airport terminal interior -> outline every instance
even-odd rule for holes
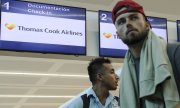
[[[35,51],[5,50],[0,48],[0,108],[57,108],[59,107],[91,86],[88,76],[87,67],[89,62],[94,58],[99,57],[100,44],[99,43],[99,25],[98,10],[111,11],[114,5],[118,0],[20,0],[22,1],[37,3],[50,4],[64,6],[83,8],[86,9],[85,28],[85,32],[84,36],[86,37],[85,42],[85,54],[72,54],[60,53],[56,54],[47,52],[43,53]],[[176,21],[180,19],[180,14],[178,10],[180,2],[179,0],[172,0],[174,1],[166,0],[134,0],[144,6],[145,13],[150,16],[167,19],[167,28],[168,42],[177,42],[178,32]],[[108,57],[112,62],[112,64],[119,75],[119,71],[123,65],[123,57]],[[118,97],[119,90],[118,89],[111,92]],[[19,0],[13,0],[18,2]],[[1,4],[1,7],[5,4]],[[78,23],[77,26],[78,29]]]

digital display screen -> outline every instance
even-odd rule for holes
[[[24,51],[50,53],[72,54],[79,55],[86,55],[86,8],[81,8],[65,6],[56,5],[39,3],[23,1],[15,0],[1,0],[1,24],[0,47],[1,50]]]
[[[177,41],[180,42],[180,20],[177,20]]]
[[[151,25],[152,29],[152,30],[156,35],[161,37],[167,41],[168,41],[167,30],[167,19],[166,18],[162,18],[156,17],[147,16],[147,18]]]
[[[126,52],[128,48],[127,45],[125,45],[117,35],[116,33],[116,29],[112,21],[112,15],[110,11],[104,11],[100,10],[99,13],[99,44],[100,42],[99,49],[99,54],[100,56],[111,57],[124,57]],[[148,20],[150,21],[152,29],[155,33],[156,34],[161,37],[167,40],[167,20],[165,18],[149,17],[148,15]]]

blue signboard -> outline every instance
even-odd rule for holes
[[[1,27],[0,46],[0,50],[27,51],[33,52],[52,53],[61,53],[66,54],[85,55],[86,53],[86,8],[81,8],[64,6],[48,4],[39,3],[23,1],[15,0],[1,0]]]

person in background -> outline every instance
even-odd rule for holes
[[[92,60],[89,64],[88,68],[88,72],[89,78],[92,84],[92,87],[85,92],[84,95],[78,97],[72,101],[67,105],[62,108],[120,108],[118,102],[119,100],[111,94],[110,94],[109,90],[116,90],[118,85],[118,82],[119,78],[115,72],[110,60],[105,58],[100,57]],[[83,100],[82,96],[85,96],[86,103],[87,104],[83,105]],[[86,107],[84,106],[87,105]],[[90,101],[87,101],[88,100]]]
[[[178,93],[177,88],[173,74],[172,68],[167,54],[167,43],[161,39],[152,32],[150,24],[147,19],[142,6],[134,1],[132,0],[121,0],[116,3],[112,11],[112,20],[117,30],[117,34],[122,41],[128,46],[128,50],[125,57],[121,75],[120,90],[120,104],[121,108],[173,108],[180,102]]]

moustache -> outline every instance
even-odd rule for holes
[[[132,31],[138,31],[138,30],[134,28],[131,28],[126,31],[126,35],[127,35]]]

